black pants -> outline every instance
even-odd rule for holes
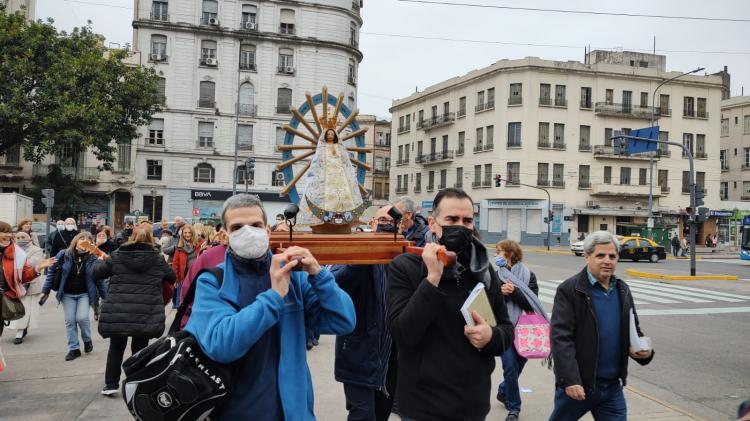
[[[110,346],[108,352],[105,373],[105,381],[106,385],[119,386],[119,382],[124,353],[127,345],[128,336],[110,336]],[[148,345],[148,338],[144,337],[134,336],[131,339],[131,352],[133,355]]]
[[[344,383],[344,391],[346,399],[346,407],[349,412],[347,419],[349,421],[384,421],[388,420],[391,411],[392,397],[387,397],[375,388]]]

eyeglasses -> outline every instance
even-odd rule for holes
[[[389,218],[381,217],[377,219],[377,222],[380,224],[389,224],[389,225],[393,223],[393,220]]]

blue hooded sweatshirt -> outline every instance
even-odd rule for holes
[[[203,352],[210,358],[221,363],[229,363],[243,358],[260,339],[271,329],[277,326],[279,340],[278,389],[285,420],[314,420],[312,383],[306,359],[306,346],[305,327],[313,328],[324,334],[345,335],[354,330],[356,319],[353,304],[350,296],[338,287],[332,274],[323,268],[314,278],[301,271],[292,272],[288,294],[283,298],[273,289],[269,288],[255,296],[255,300],[245,305],[241,303],[241,282],[262,282],[261,279],[237,279],[238,269],[233,268],[234,260],[228,257],[219,267],[224,269],[224,279],[220,289],[213,275],[205,273],[198,277],[195,298],[191,315],[185,330],[195,336]],[[245,406],[248,414],[253,413],[253,402],[245,398],[248,390],[235,389],[228,405],[236,408],[238,404]],[[270,259],[266,259],[264,271],[270,269]]]

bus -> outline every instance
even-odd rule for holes
[[[741,228],[740,247],[740,258],[744,260],[750,260],[750,215],[746,215],[743,219]]]

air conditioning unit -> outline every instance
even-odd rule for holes
[[[208,58],[204,59],[204,64],[207,66],[217,66],[218,64],[218,60],[214,58]]]
[[[164,60],[164,56],[158,53],[153,53],[149,54],[149,59],[152,61],[162,61]]]
[[[590,209],[592,209],[596,206],[593,200],[588,200],[586,203],[586,207]]]
[[[279,181],[284,181],[284,174],[280,172],[277,172],[275,175],[276,180]]]
[[[293,66],[285,66],[284,69],[285,73],[292,74],[293,74],[295,70]]]
[[[245,22],[244,25],[244,29],[251,30],[257,30],[257,23],[253,22]]]
[[[209,18],[208,20],[208,24],[210,25],[217,26],[219,25],[219,22],[217,18]]]

